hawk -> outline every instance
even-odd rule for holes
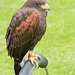
[[[27,53],[28,51],[32,51],[37,43],[39,42],[37,41],[40,41],[46,30],[46,22],[47,10],[51,10],[50,9],[48,5],[46,0],[27,0],[27,2],[25,2],[25,4],[16,12],[15,13],[12,18],[9,26],[7,30],[6,37],[6,41],[8,53],[8,57],[9,55],[12,59],[13,56],[14,60],[14,65],[15,75],[19,75],[18,74],[21,68],[20,65],[19,65],[23,58]],[[28,57],[30,58],[30,57],[34,57],[35,60],[35,55],[31,54],[30,53]],[[33,59],[29,59],[31,60]]]

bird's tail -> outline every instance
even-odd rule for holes
[[[14,67],[15,75],[18,75],[21,69],[20,65],[19,65],[21,61],[21,60],[14,59]]]
[[[25,62],[26,59],[27,61],[28,57],[29,51],[28,51],[23,58],[24,59],[18,58],[20,59],[15,59],[14,57],[14,67],[15,75],[18,75]]]

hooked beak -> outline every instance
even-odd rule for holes
[[[50,11],[50,6],[49,8],[48,4],[43,5],[45,4],[41,5],[41,8],[46,9]]]

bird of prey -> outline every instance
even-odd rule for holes
[[[14,60],[14,65],[15,75],[19,75],[18,74],[21,68],[20,65],[20,63],[25,55],[26,55],[28,51],[32,51],[37,43],[39,42],[37,41],[40,41],[46,30],[46,22],[47,10],[51,10],[50,9],[48,5],[46,0],[27,0],[23,6],[16,12],[15,13],[12,18],[9,26],[7,30],[6,37],[6,42],[7,46],[8,54],[12,59],[13,56]],[[37,56],[37,55],[32,54],[29,52],[31,54],[28,54],[28,58],[33,57],[35,60]],[[36,61],[33,60],[33,62],[31,58],[30,61],[31,59],[32,63]]]

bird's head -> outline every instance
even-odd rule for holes
[[[26,4],[30,7],[34,7],[45,10],[50,10],[50,7],[48,5],[46,0],[27,0]]]

